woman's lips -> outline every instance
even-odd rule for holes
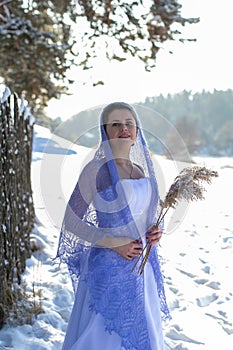
[[[130,135],[122,135],[120,136],[118,137],[120,138],[130,138]]]

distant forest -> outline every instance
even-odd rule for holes
[[[172,95],[170,94],[165,97],[162,95],[155,97],[146,98],[142,105],[156,110],[169,120],[176,128],[184,140],[188,149],[191,154],[197,154],[218,156],[222,156],[226,155],[233,156],[233,90],[221,91],[214,90],[212,93],[203,91],[203,92],[193,94],[189,91],[184,91],[180,93]]]
[[[177,147],[177,135],[182,138],[186,147],[191,155],[218,156],[233,156],[233,90],[224,91],[219,91],[215,90],[211,92],[202,91],[194,94],[190,91],[185,91],[175,94],[161,95],[153,97],[147,97],[145,101],[134,105],[139,114],[142,122],[142,126],[146,125],[145,130],[145,134],[151,150],[156,153],[169,156],[169,149],[173,149]],[[98,118],[100,109],[90,110],[79,113],[55,128],[55,123],[53,123],[53,128],[55,133],[72,141],[85,146],[93,146],[97,144],[99,136],[98,125]],[[155,136],[158,131],[159,137],[157,141]],[[158,118],[158,113],[163,117]],[[156,130],[150,130],[150,126]],[[173,127],[168,128],[169,125]]]

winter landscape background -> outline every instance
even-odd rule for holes
[[[166,345],[166,350],[232,350],[233,344],[233,293],[232,289],[233,259],[233,207],[232,203],[233,193],[232,179],[233,173],[233,158],[206,158],[195,158],[196,163],[218,171],[219,177],[213,180],[212,184],[206,186],[205,200],[186,205],[183,215],[172,215],[167,218],[166,224],[169,229],[162,239],[160,250],[160,254],[163,258],[162,267],[165,278],[165,285],[168,304],[172,315],[172,320],[164,325],[164,334]],[[52,258],[55,257],[59,234],[59,226],[61,222],[66,202],[78,177],[78,173],[84,157],[89,153],[88,149],[80,146],[74,146],[69,150],[70,144],[61,139],[53,137],[48,129],[36,125],[35,130],[32,167],[32,177],[33,195],[36,213],[36,224],[32,236],[32,240],[39,248],[27,262],[27,266],[24,277],[28,290],[32,288],[32,284],[37,292],[41,293],[42,308],[44,312],[39,315],[33,324],[27,324],[15,327],[5,325],[0,332],[0,348],[6,349],[29,350],[57,350],[61,348],[74,298],[71,283],[66,266],[59,266],[52,263]],[[155,156],[155,164],[159,165],[159,176],[166,191],[177,174],[177,164],[160,156]],[[56,166],[59,162],[61,171],[61,192],[54,193],[53,188],[46,187],[51,183],[51,178],[57,181]],[[43,164],[54,164],[54,172],[46,173],[46,168]],[[45,149],[46,144],[52,138],[53,142]],[[179,164],[180,168],[188,164]]]

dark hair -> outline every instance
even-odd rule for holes
[[[137,115],[135,110],[132,106],[127,103],[123,102],[113,102],[104,107],[101,114],[102,120],[103,125],[104,123],[104,127],[108,122],[108,120],[109,114],[115,110],[128,109],[132,114],[137,124]]]

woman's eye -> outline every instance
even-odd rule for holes
[[[123,127],[123,125],[127,126],[125,127],[129,127],[131,128],[136,126],[136,124],[132,121],[127,121],[125,124],[118,122],[114,122],[112,123],[112,127],[116,127],[119,128]]]

